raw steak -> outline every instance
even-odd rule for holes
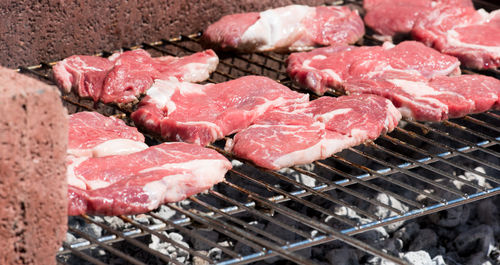
[[[69,215],[88,214],[113,215],[144,213],[154,209],[162,204],[181,200],[205,190],[224,179],[224,175],[231,167],[231,163],[216,151],[187,143],[164,143],[132,154],[90,158],[70,168],[68,174],[72,174],[85,181],[85,187],[69,186]]]
[[[203,85],[174,81],[157,80],[151,89],[147,92],[147,96],[141,101],[137,110],[131,116],[136,124],[171,141],[182,141],[199,144],[203,146],[218,139],[248,127],[253,121],[269,109],[290,104],[307,102],[309,97],[305,94],[297,93],[267,77],[255,76],[246,76],[223,83]]]
[[[333,46],[316,49],[310,52],[296,53],[291,54],[287,60],[287,71],[291,78],[301,86],[310,90],[319,95],[324,94],[328,88],[341,89],[343,83],[352,78],[370,78],[388,71],[396,71],[421,75],[428,78],[443,75],[455,75],[460,73],[459,62],[456,58],[442,54],[416,41],[405,41],[395,46],[387,42],[382,46],[365,46],[361,47],[349,46]]]
[[[309,163],[316,160],[326,158],[346,148],[360,144],[364,141],[377,138],[381,133],[391,131],[398,125],[401,115],[389,100],[373,95],[354,95],[335,98],[331,97],[322,97],[311,102],[272,110],[267,112],[255,121],[253,125],[236,134],[233,140],[227,142],[226,150],[231,151],[237,156],[252,161],[259,166],[271,169],[278,169],[294,165]]]
[[[116,53],[106,59],[101,57],[76,55],[67,58],[57,63],[53,68],[55,80],[65,91],[69,92],[73,86],[81,97],[89,97],[96,101],[120,103],[126,103],[134,101],[150,87],[155,79],[168,79],[173,78],[188,82],[198,82],[207,79],[212,71],[217,67],[218,57],[211,49],[180,58],[169,56],[152,58],[148,52],[139,49],[120,53]]]
[[[384,75],[369,79],[364,79],[350,80],[343,85],[347,93],[366,93],[379,95],[391,99],[394,104],[405,118],[428,121],[439,121],[451,118],[461,117],[467,114],[472,113],[482,112],[492,108],[499,108],[500,98],[500,81],[492,77],[480,75],[464,75],[451,77],[447,76],[439,76],[429,80],[420,76],[411,75],[407,75],[400,73],[385,73]]]
[[[148,147],[144,142],[144,136],[134,127],[127,126],[122,120],[111,117],[106,117],[96,112],[79,112],[69,116],[69,129],[68,154],[73,156],[82,157],[95,157],[104,156],[110,153],[117,154],[129,153],[139,151]]]
[[[416,22],[421,17],[427,16],[437,6],[446,6],[447,8],[464,7],[473,7],[472,1],[468,0],[450,0],[444,1],[422,0],[365,0],[363,4],[364,7],[367,12],[364,18],[365,24],[381,35],[384,40],[391,40],[394,35],[401,34],[406,34],[410,33]]]
[[[437,8],[426,17],[417,22],[412,32],[413,37],[431,46],[444,53],[458,57],[464,66],[475,69],[499,68],[500,64],[500,10],[495,11],[488,13],[482,9],[477,11],[470,7],[464,7],[462,8]]]
[[[202,39],[206,45],[226,50],[235,50],[247,52],[262,51],[293,51],[308,50],[318,46],[338,44],[350,44],[355,42],[364,35],[364,27],[363,22],[356,11],[351,11],[347,6],[324,6],[312,7],[301,5],[291,5],[274,9],[270,9],[259,13],[255,12],[224,16],[205,30]]]

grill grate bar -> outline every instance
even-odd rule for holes
[[[447,121],[443,121],[444,124],[449,126],[469,133],[475,136],[481,137],[491,142],[494,142],[498,141],[494,138],[486,135],[480,132],[476,132],[469,130],[463,126],[457,124],[453,122]],[[481,151],[486,152],[497,157],[500,157],[500,153],[494,151],[483,147],[484,146],[480,146]],[[463,141],[463,142],[468,144],[469,145],[476,145],[468,141]],[[492,163],[492,167],[494,167],[499,170],[500,170],[500,166],[494,165]]]
[[[450,153],[446,156],[452,156],[450,155],[456,154],[461,155],[468,158],[469,157],[467,153],[463,152],[458,152],[456,153],[457,150],[428,139],[417,134],[414,134],[404,129],[397,127],[396,130],[397,130],[412,136],[428,143],[433,144],[447,150]],[[474,169],[471,169],[461,165],[458,163],[454,163],[448,160],[444,159],[444,156],[439,155],[437,156],[433,156],[441,162],[443,162],[451,166],[453,166],[461,169],[467,172],[470,172],[481,176],[487,179],[498,183],[498,181],[494,178]],[[467,151],[473,151],[472,147],[471,149],[467,149]],[[421,151],[429,154],[430,155],[431,154],[423,150],[421,150]],[[400,141],[402,140],[398,140],[396,141]]]
[[[271,185],[263,181],[257,180],[248,176],[244,173],[233,170],[230,171],[236,173],[240,176],[242,176],[247,179],[249,179],[253,182],[265,187],[269,190],[271,190],[280,194],[285,197],[287,197],[317,211],[330,216],[346,224],[354,226],[357,224],[355,222],[344,217],[339,216],[330,210],[321,207],[315,204],[304,199],[282,190]],[[250,192],[244,192],[249,195],[250,195]]]
[[[300,183],[285,176],[276,172],[270,171],[265,172],[272,175],[273,175],[282,180],[286,181],[303,189],[311,193],[312,194],[331,201],[334,202],[339,203],[339,200],[336,199],[332,197],[332,196],[320,191],[314,189],[304,184]],[[357,223],[351,220],[344,217],[339,216],[333,212],[329,210],[322,208],[321,207],[322,211],[320,212],[327,214],[340,221],[350,225],[356,227]],[[377,219],[377,217],[373,215],[371,215],[373,219]],[[313,209],[317,210],[317,209],[315,205]],[[284,191],[282,194],[285,193]]]
[[[267,241],[261,238],[254,236],[247,232],[235,226],[227,224],[227,223],[209,216],[204,216],[196,215],[179,207],[170,204],[169,206],[174,209],[187,215],[194,219],[200,222],[205,223],[215,229],[218,227],[222,228],[226,231],[231,231],[232,235],[233,234],[237,236],[232,238],[242,239],[242,237],[256,243],[250,243],[253,245],[259,245],[263,246],[260,250],[265,253],[269,249],[277,252],[284,257],[299,264],[317,264],[295,253],[289,251]],[[215,209],[220,213],[221,213],[219,209]]]
[[[458,181],[463,183],[478,190],[485,190],[485,188],[481,186],[464,179],[459,178],[456,176],[454,176],[449,173],[435,167],[429,166],[429,165],[413,159],[409,158],[403,154],[397,153],[379,145],[373,142],[370,144],[375,148],[382,150],[387,153],[401,158],[411,163],[427,169],[433,172],[446,177],[450,179]],[[399,142],[398,140],[394,138],[389,136],[385,136],[385,138],[395,144]],[[413,151],[422,153],[420,149],[415,148],[411,146],[405,145],[407,147],[413,150]],[[428,156],[435,158],[434,154]]]
[[[406,175],[427,183],[434,186],[446,191],[453,193],[462,197],[467,197],[467,195],[459,190],[451,187],[449,187],[440,183],[422,176],[416,173],[412,172],[405,168],[401,168],[393,165],[381,159],[377,158],[374,156],[358,150],[354,148],[350,148],[350,150],[355,152],[381,164],[385,166],[394,170],[398,170]]]
[[[228,255],[234,258],[238,258],[242,256],[240,255],[226,247],[217,244],[208,239],[207,238],[200,235],[194,231],[186,228],[162,217],[150,211],[149,215],[161,221],[175,229],[180,231],[185,234],[189,235],[189,236],[198,239],[196,240],[201,240],[206,244],[210,245],[210,246],[219,248],[223,252]]]
[[[116,236],[122,238],[126,241],[139,248],[157,257],[166,262],[172,262],[172,263],[181,265],[181,263],[176,260],[174,260],[160,252],[152,249],[142,243],[136,239],[134,238],[129,237],[120,232],[119,232],[107,225],[96,221],[86,215],[82,215],[83,218],[87,221],[99,226],[109,232],[110,232]],[[169,242],[173,244],[177,247],[183,245],[181,245],[176,242],[172,240]],[[123,221],[129,221],[127,220],[121,217],[120,217]]]
[[[377,186],[373,184],[352,176],[337,169],[320,162],[316,160],[315,164],[334,172],[348,179],[354,183],[357,183],[371,189],[379,192],[384,193],[415,207],[419,208],[421,205],[411,200],[393,192],[382,188]],[[372,204],[375,204],[382,207],[387,208],[388,205],[382,203],[374,200],[366,200],[366,195],[359,193],[361,199],[367,201]],[[387,177],[377,172],[376,176],[383,179],[388,179]],[[391,207],[391,211],[400,214],[404,214],[399,210]],[[412,189],[414,188],[398,181],[394,182],[400,183],[402,187],[408,187]],[[359,168],[360,166],[356,165],[355,167]],[[420,192],[416,190],[417,194]]]
[[[73,233],[87,240],[92,243],[97,245],[112,254],[125,260],[131,264],[138,265],[144,265],[146,264],[126,254],[121,251],[114,248],[106,244],[101,243],[97,240],[86,234],[74,228],[68,226],[68,230]],[[127,240],[127,237],[123,239]],[[133,239],[128,239],[131,240]]]
[[[245,229],[247,229],[264,236],[279,244],[283,245],[287,245],[285,244],[289,243],[285,241],[276,236],[269,233],[261,229],[257,228],[238,219],[230,215],[211,205],[200,200],[195,197],[191,197],[190,200],[197,203],[198,204],[215,213],[217,213],[231,221],[239,225]]]
[[[383,258],[398,264],[407,264],[406,262],[400,259],[376,249],[373,247],[363,242],[348,236],[337,231],[331,227],[323,223],[317,221],[309,217],[303,215],[291,209],[280,204],[276,204],[257,194],[251,191],[247,191],[243,188],[237,185],[233,184],[229,182],[224,182],[227,184],[236,189],[250,194],[252,198],[262,204],[266,205],[271,208],[278,212],[296,220],[303,223],[329,234],[356,248],[357,248],[366,252]],[[246,178],[252,181],[255,180],[251,178]],[[242,177],[247,177],[243,174],[241,174]]]
[[[493,130],[500,133],[500,129],[489,124],[481,120],[474,118],[470,116],[465,116],[464,119],[465,120],[469,121],[487,128],[491,130]],[[483,134],[478,134],[482,137]],[[489,139],[491,139],[491,137],[486,137]]]
[[[197,256],[205,260],[210,262],[211,260],[207,257],[203,255],[200,254],[192,249],[181,244],[180,244],[174,240],[171,239],[165,235],[157,231],[151,229],[146,226],[139,223],[123,215],[119,216],[122,220],[123,220],[148,233],[154,235],[163,240],[173,245],[178,249],[182,249],[188,252],[192,255]],[[178,263],[175,259],[174,263]],[[179,262],[180,265],[181,263]]]
[[[208,191],[213,195],[217,197],[227,201],[235,205],[240,208],[245,209],[245,210],[262,219],[264,219],[274,223],[292,232],[305,238],[310,238],[311,236],[303,231],[295,228],[278,220],[273,219],[268,215],[264,214],[261,212],[251,207],[249,207],[230,198],[222,194],[212,190]]]
[[[370,219],[375,220],[379,219],[377,216],[359,208],[354,205],[350,204],[339,199],[337,199],[330,195],[319,192],[312,188],[305,185],[299,183],[301,188],[305,189],[311,193],[338,204],[348,208],[354,211],[359,214],[366,216]],[[296,171],[314,178],[321,182],[326,184],[331,187],[334,187],[335,189],[351,191],[333,182],[320,177],[319,176],[308,171],[295,166],[296,167],[291,167]],[[360,193],[356,193],[356,197],[365,199]],[[294,184],[299,182],[293,181]],[[386,208],[386,205],[381,206]]]
[[[106,265],[106,263],[104,263],[97,259],[79,250],[72,248],[68,243],[64,242],[63,241],[63,246],[66,250],[67,249],[73,254],[78,257],[94,264],[101,265]],[[67,264],[59,258],[57,258],[57,261],[62,264]]]
[[[445,200],[425,190],[421,191],[414,187],[398,180],[382,174],[372,169],[359,165],[347,160],[344,158],[337,155],[333,155],[332,157],[337,160],[346,164],[362,170],[369,174],[378,176],[378,178],[382,179],[388,182],[399,186],[432,199],[437,202],[442,202]],[[397,167],[391,166],[386,163],[386,167],[394,169],[392,170],[397,170]],[[374,161],[379,163],[384,164],[385,162],[378,159]],[[386,190],[380,188],[382,193],[388,194]],[[364,156],[368,154],[362,152],[358,153]],[[352,148],[350,150],[355,152],[358,151]],[[370,156],[366,158],[374,158],[376,157]],[[404,198],[408,201],[410,199]],[[405,197],[399,196],[403,198]]]
[[[458,138],[442,132],[431,127],[426,126],[415,122],[409,121],[413,124],[417,126],[439,134],[448,138],[464,144],[472,148],[478,149],[487,153],[490,153],[489,150],[477,144],[472,143]],[[451,152],[456,152],[462,156],[480,164],[488,166],[492,168],[500,168],[496,165],[492,164],[487,161],[479,159],[473,156],[458,149],[454,149],[447,146],[431,140],[427,139],[429,143],[437,145],[444,148]],[[498,180],[485,174],[480,175],[496,183],[500,183],[500,180]]]

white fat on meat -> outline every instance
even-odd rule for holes
[[[167,164],[161,166],[148,169],[141,171],[140,174],[157,170],[170,169],[180,169],[179,174],[165,176],[160,180],[151,182],[145,185],[143,189],[149,196],[149,209],[151,210],[157,207],[158,205],[167,201],[178,201],[185,198],[188,190],[195,186],[200,190],[204,190],[223,180],[224,176],[231,164],[229,161],[219,160],[203,159],[183,163]],[[196,181],[196,185],[191,184]]]
[[[288,153],[274,160],[272,164],[277,168],[282,168],[292,166],[298,164],[305,164],[310,163],[316,160],[322,159],[321,155],[325,147],[323,141],[318,141],[318,143],[306,149],[294,151],[295,152]]]
[[[113,139],[104,142],[96,146],[92,150],[92,157],[101,157],[113,155],[124,155],[133,153],[141,151],[147,149],[149,146],[142,142],[129,139]]]
[[[454,30],[449,30],[446,35],[447,42],[449,46],[454,47],[468,48],[472,49],[481,50],[486,50],[491,54],[495,56],[500,57],[500,46],[490,46],[475,44],[468,43],[460,41],[460,34]]]
[[[315,8],[302,5],[292,5],[290,6],[267,10],[260,13],[260,19],[247,29],[241,38],[242,43],[252,43],[263,44],[256,51],[264,51],[272,49],[276,47],[291,45],[301,33],[303,25],[301,23],[302,19],[315,14]],[[295,35],[291,36],[292,32]]]
[[[388,79],[389,82],[399,87],[404,91],[409,94],[415,97],[415,99],[425,101],[434,104],[439,107],[446,113],[448,113],[448,106],[437,99],[431,97],[433,96],[445,94],[447,93],[438,91],[423,82],[417,82],[405,80],[397,79]]]
[[[86,180],[75,175],[74,170],[77,167],[83,162],[87,160],[89,158],[87,157],[78,157],[70,155],[68,155],[67,160],[67,169],[66,173],[68,185],[79,188],[85,190],[87,187],[87,182]]]

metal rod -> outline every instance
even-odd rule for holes
[[[262,203],[286,216],[291,217],[296,220],[334,236],[338,239],[348,244],[366,252],[383,258],[391,261],[398,264],[409,264],[400,259],[376,249],[365,243],[359,240],[352,238],[337,231],[325,224],[317,221],[307,216],[305,216],[294,211],[293,210],[282,205],[271,202],[259,195],[253,192],[245,190],[243,188],[231,183],[227,182],[226,183],[234,188],[251,194],[252,198]]]
[[[377,149],[381,150],[396,157],[401,158],[406,161],[419,166],[423,168],[427,169],[435,173],[457,181],[459,181],[465,184],[478,190],[485,190],[485,187],[483,187],[467,180],[460,178],[442,170],[434,167],[430,166],[429,165],[410,158],[400,153],[397,153],[379,145],[371,141],[370,145]],[[398,141],[392,137],[386,135],[383,139],[387,139],[396,144]],[[421,150],[417,148],[413,148],[412,146],[402,145],[416,152],[421,153]],[[435,158],[434,154],[429,156]]]
[[[243,237],[264,247],[261,251],[265,252],[269,249],[279,253],[282,256],[286,258],[299,264],[317,264],[309,259],[307,259],[295,253],[282,248],[261,238],[255,236],[241,229],[231,225],[209,216],[202,216],[196,215],[179,207],[173,205],[169,205],[173,208],[187,215],[196,220],[203,220],[200,222],[206,222],[212,227],[217,228],[215,227],[220,227],[227,231],[230,231],[236,235],[235,239],[239,240]]]
[[[144,265],[146,264],[126,254],[121,251],[114,248],[108,245],[101,243],[95,239],[88,235],[72,227],[68,227],[68,230],[73,233],[83,238],[84,238],[90,242],[97,245],[112,254],[125,260],[131,264],[138,265]]]
[[[228,255],[234,258],[240,257],[240,255],[226,247],[219,245],[218,244],[195,232],[194,230],[188,229],[182,226],[170,221],[165,219],[157,214],[150,211],[149,215],[159,220],[181,232],[188,235],[192,238],[195,238],[202,241],[207,244],[213,247],[219,248],[223,252]]]
[[[431,140],[418,134],[408,131],[399,127],[396,127],[396,130],[423,141],[446,150],[451,153],[455,153],[461,156],[482,164],[482,163],[467,153],[448,146],[440,143],[436,141]],[[460,168],[464,170],[481,176],[487,179],[496,183],[500,183],[500,181],[494,178],[476,170],[465,167],[457,163],[453,163],[445,159],[441,158],[440,161],[444,162],[450,165]],[[469,151],[473,150],[471,148]]]
[[[135,239],[124,235],[123,232],[118,231],[112,228],[105,224],[96,221],[86,215],[82,215],[82,216],[85,220],[94,224],[117,236],[122,238],[126,241],[139,248],[153,255],[158,257],[166,262],[172,262],[176,264],[180,264],[178,261],[174,260],[160,252],[152,249]]]

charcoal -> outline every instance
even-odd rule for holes
[[[461,205],[456,207],[452,208],[433,214],[429,215],[429,219],[435,224],[444,227],[455,227],[461,224],[466,223],[469,218],[470,210],[469,205]]]
[[[333,249],[329,251],[326,255],[327,260],[333,265],[359,265],[357,254],[355,250],[354,249],[346,248],[342,248],[340,249]]]
[[[408,206],[405,205],[393,197],[389,195],[383,193],[379,193],[374,199],[382,203],[390,206],[398,210],[405,212],[408,210]],[[389,209],[381,206],[372,204],[369,211],[373,213],[380,218],[386,218],[396,214]],[[396,222],[391,224],[386,227],[387,232],[393,232],[397,230],[402,224],[403,226],[403,221],[399,221],[401,222]]]
[[[409,246],[409,250],[411,251],[424,250],[430,250],[430,249],[435,247],[438,239],[436,234],[433,230],[429,229],[421,229]]]
[[[195,232],[198,234],[202,237],[212,242],[217,242],[219,235],[220,234],[215,231],[211,230],[207,230],[199,229]],[[192,244],[196,250],[207,250],[211,248],[212,246],[206,243],[206,241],[202,240],[197,237],[192,237],[190,240]]]
[[[459,255],[464,256],[470,256],[471,254],[480,253],[484,256],[488,256],[493,247],[495,241],[494,237],[493,230],[490,226],[486,225],[481,225],[465,231],[458,235],[453,242],[453,245],[457,251]]]

